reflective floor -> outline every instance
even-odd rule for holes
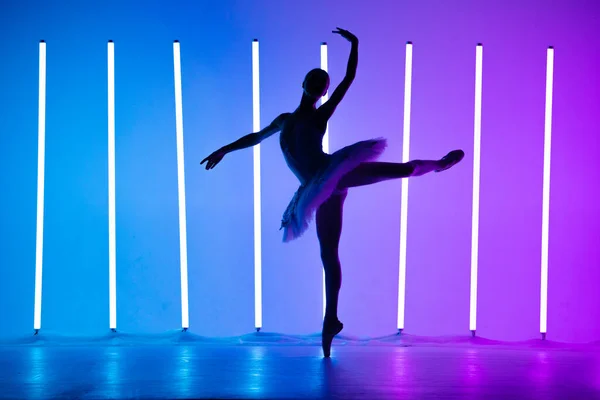
[[[101,341],[69,344],[50,342],[0,345],[0,399],[102,398],[113,399],[136,398],[257,398],[286,399],[290,398],[437,399],[600,399],[600,351],[597,346],[576,348],[561,346],[510,346],[460,343],[440,345],[420,343],[386,345],[338,343],[331,359],[323,360],[319,347],[312,340],[306,343],[245,341],[214,343],[148,341],[109,343]]]

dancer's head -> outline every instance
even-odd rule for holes
[[[317,68],[308,72],[305,78],[302,86],[304,91],[305,95],[315,100],[316,101],[325,95],[329,87],[330,81],[328,73],[321,69]]]

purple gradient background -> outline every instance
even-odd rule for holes
[[[548,338],[578,343],[600,339],[600,266],[599,145],[600,121],[600,9],[595,1],[522,2],[429,1],[411,2],[306,1],[302,3],[227,0],[216,2],[146,2],[143,8],[131,2],[109,2],[100,6],[70,2],[5,2],[0,13],[0,51],[6,56],[0,80],[0,180],[4,193],[0,209],[0,331],[8,335],[31,331],[35,256],[35,215],[37,119],[37,40],[48,41],[48,78],[45,249],[43,328],[77,335],[105,332],[108,322],[106,107],[106,39],[116,40],[118,324],[123,331],[158,332],[179,327],[180,307],[176,153],[171,40],[180,39],[182,48],[191,328],[202,335],[238,335],[253,328],[252,151],[229,155],[219,167],[207,174],[197,163],[212,150],[252,130],[251,39],[261,40],[261,121],[263,126],[281,112],[294,110],[300,98],[302,78],[309,69],[320,66],[319,42],[329,41],[329,66],[333,86],[343,77],[350,45],[329,32],[338,25],[354,31],[361,40],[358,77],[330,124],[331,151],[369,137],[386,136],[390,145],[382,160],[401,160],[405,41],[414,41],[411,158],[438,158],[454,147],[466,150],[465,162],[450,171],[410,180],[407,259],[406,332],[422,335],[468,334],[470,259],[475,43],[484,42],[478,336],[516,341],[538,337],[545,72],[546,47],[556,47],[550,230]],[[398,273],[400,180],[352,190],[346,202],[341,254],[344,274],[339,313],[349,335],[379,336],[396,330]],[[321,270],[314,224],[302,240],[281,244],[280,217],[298,184],[286,167],[275,137],[262,144],[263,279],[264,330],[291,333],[317,332],[321,321]]]

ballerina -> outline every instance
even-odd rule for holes
[[[463,150],[455,150],[438,160],[414,160],[404,163],[375,162],[386,148],[386,139],[378,138],[361,141],[345,147],[331,154],[323,153],[322,144],[328,121],[355,79],[358,61],[358,38],[347,30],[339,28],[333,31],[352,43],[345,77],[334,91],[329,100],[317,108],[316,102],[327,93],[330,82],[328,73],[321,69],[313,69],[306,76],[302,85],[303,92],[299,106],[294,112],[281,114],[262,130],[244,136],[238,140],[217,150],[204,159],[201,164],[206,163],[206,170],[213,169],[228,153],[256,145],[280,131],[280,144],[286,163],[301,183],[282,217],[283,241],[288,242],[301,236],[306,230],[316,210],[316,228],[325,275],[326,297],[326,309],[322,330],[322,345],[324,357],[330,357],[332,339],[343,330],[343,324],[339,321],[337,313],[342,274],[338,251],[342,228],[343,205],[349,188],[373,184],[381,181],[418,176],[433,172],[440,172],[448,169],[462,160],[464,156]]]

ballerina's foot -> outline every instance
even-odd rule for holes
[[[338,320],[331,322],[324,322],[322,333],[322,343],[323,353],[325,358],[329,358],[331,351],[331,345],[334,337],[341,332],[343,328],[343,324]]]
[[[450,152],[440,160],[441,167],[434,172],[441,172],[446,170],[450,168],[455,165],[463,159],[465,155],[464,151],[460,150],[455,150]]]

